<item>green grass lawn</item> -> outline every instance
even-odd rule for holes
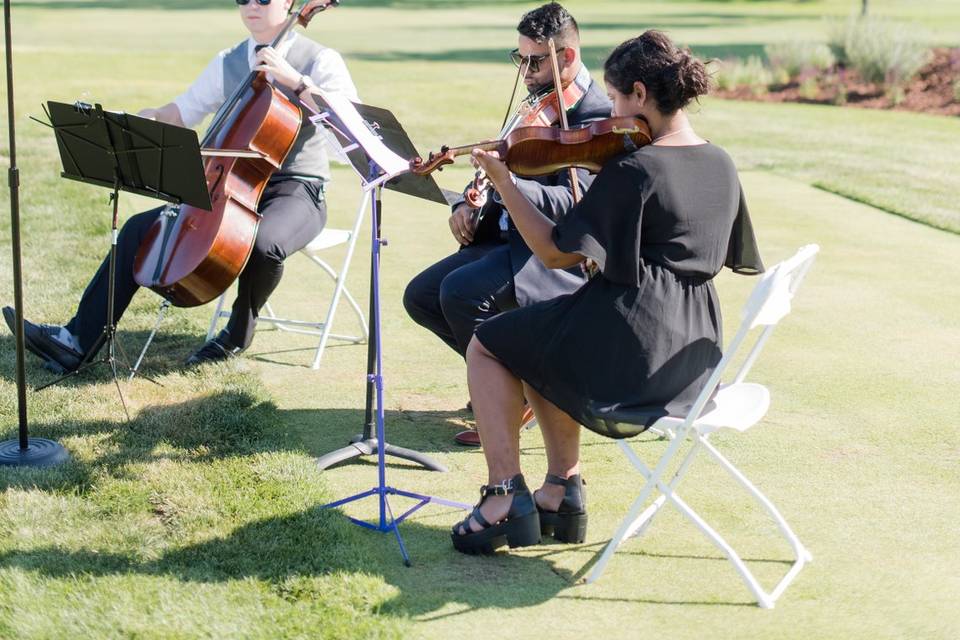
[[[363,531],[318,505],[374,486],[375,466],[363,462],[317,473],[312,458],[342,445],[362,424],[364,346],[331,346],[318,373],[304,368],[311,356],[310,339],[262,330],[248,356],[227,366],[184,372],[177,365],[202,339],[211,309],[173,310],[144,367],[165,386],[139,380],[122,386],[135,418],[126,424],[105,371],[29,396],[32,432],[64,443],[74,462],[56,471],[0,472],[0,638],[79,637],[477,637],[506,630],[516,637],[953,638],[959,636],[960,452],[957,442],[960,335],[960,241],[958,229],[957,119],[831,108],[706,100],[696,114],[697,129],[729,150],[740,167],[765,259],[771,265],[810,241],[824,248],[795,305],[756,366],[755,378],[772,388],[773,404],[768,417],[746,437],[717,436],[717,443],[778,505],[815,557],[772,612],[758,610],[726,561],[688,523],[668,511],[644,540],[627,543],[595,586],[575,585],[627,509],[634,480],[615,446],[589,433],[584,439],[584,472],[590,483],[591,525],[585,546],[545,545],[492,558],[464,558],[450,548],[447,530],[459,513],[426,507],[402,527],[415,566],[404,568],[393,538]],[[27,120],[45,99],[96,101],[130,111],[167,100],[190,82],[214,50],[242,37],[234,12],[208,0],[169,3],[34,0],[14,3],[16,72],[27,316],[36,321],[64,322],[108,243],[107,192],[58,179],[56,149],[48,130]],[[344,52],[364,100],[395,110],[421,150],[488,137],[496,130],[513,76],[504,59],[518,14],[534,2],[358,1],[316,19],[310,34]],[[471,502],[485,473],[481,452],[456,448],[450,437],[467,420],[464,364],[403,312],[400,294],[412,275],[452,250],[442,207],[386,194],[383,300],[388,432],[393,442],[428,452],[452,468],[445,476],[393,463],[387,477],[397,487]],[[596,72],[604,51],[646,26],[663,26],[704,53],[748,51],[769,41],[820,32],[822,14],[846,15],[855,2],[605,2],[571,2]],[[784,569],[789,549],[710,464],[696,467],[682,495],[733,541],[768,585]],[[923,21],[937,44],[960,42],[960,10],[955,3],[874,2],[875,12]],[[274,300],[280,313],[305,316],[318,314],[316,268],[295,257]],[[0,421],[7,437],[16,433],[13,339],[0,334]],[[143,292],[121,324],[120,343],[135,353],[152,325],[159,298]],[[341,167],[331,197],[331,226],[346,227],[356,206],[355,179]],[[724,272],[718,280],[729,336],[753,280]],[[523,462],[532,480],[546,469],[539,432],[523,435]],[[361,250],[351,270],[350,287],[365,306],[368,265]],[[0,259],[0,302],[12,301],[9,257]],[[439,176],[447,188],[460,188],[470,172],[457,166]],[[147,205],[143,198],[122,197],[124,218]],[[374,516],[375,504],[369,500],[346,509],[352,516]],[[50,379],[31,359],[27,376],[33,384]],[[638,450],[653,457],[665,445],[644,438]],[[9,256],[9,223],[0,219],[2,255]],[[337,329],[350,331],[351,315],[341,312]]]

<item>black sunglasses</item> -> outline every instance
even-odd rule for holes
[[[244,6],[250,3],[251,0],[235,0],[237,5]],[[271,2],[271,0],[256,0],[257,3],[262,6],[269,5]]]
[[[541,55],[522,56],[518,49],[514,49],[509,52],[511,60],[518,68],[526,64],[530,71],[535,73],[539,71],[541,63],[545,60],[549,58],[549,54]],[[565,50],[565,46],[556,50],[557,53]]]

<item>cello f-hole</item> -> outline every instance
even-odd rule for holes
[[[215,171],[217,171],[217,176],[213,184],[209,187],[209,191],[216,199],[219,194],[218,191],[218,187],[223,177],[225,170],[223,164],[219,164],[215,166]]]

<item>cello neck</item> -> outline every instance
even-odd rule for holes
[[[251,71],[224,103],[216,115],[201,143],[201,148],[210,146],[225,124],[242,96],[262,72],[256,71]],[[310,19],[317,13],[338,5],[340,0],[305,0],[298,11],[292,11],[280,31],[270,44],[271,48],[277,48],[285,39],[290,32],[298,23],[305,27],[309,24]]]

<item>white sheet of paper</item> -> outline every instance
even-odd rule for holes
[[[383,143],[382,139],[372,133],[350,100],[339,94],[327,93],[317,89],[313,90],[322,98],[368,155],[386,174],[385,178],[388,179],[409,171],[409,160],[399,156],[392,151]],[[321,117],[315,116],[310,119],[318,126],[323,126]]]

